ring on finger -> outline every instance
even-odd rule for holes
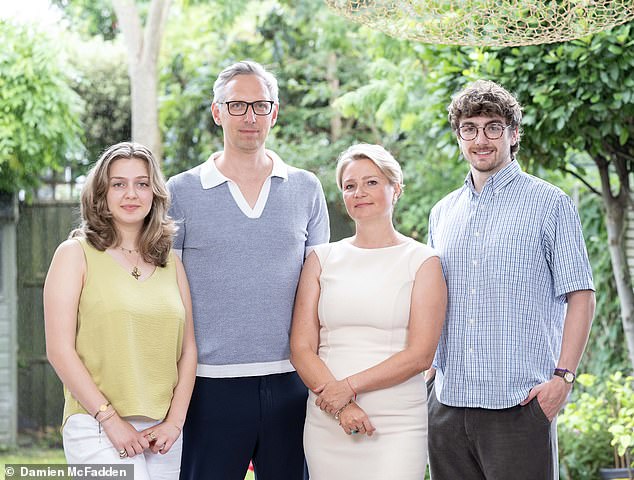
[[[148,434],[148,435],[149,440],[151,441],[155,441],[157,437],[156,438],[156,434],[153,431]]]
[[[119,457],[121,459],[128,457],[128,454],[126,450],[125,449],[121,449],[123,450],[118,451]]]

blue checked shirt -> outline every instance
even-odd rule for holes
[[[435,388],[439,402],[450,406],[501,409],[519,404],[534,386],[551,378],[560,354],[567,294],[579,290],[595,290],[577,211],[570,198],[557,187],[523,172],[515,160],[490,177],[479,194],[475,190],[469,173],[464,186],[445,197],[432,210],[429,223],[429,244],[439,252],[448,289],[447,315],[434,361],[437,370]]]

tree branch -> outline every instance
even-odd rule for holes
[[[145,47],[143,53],[143,61],[147,62],[152,65],[157,65],[164,29],[168,16],[171,0],[152,0],[144,36],[145,42]]]
[[[584,184],[591,192],[600,196],[602,195],[600,191],[595,188],[582,176],[578,173],[565,167],[560,167],[561,171],[565,173],[569,174],[576,178]]]
[[[609,164],[604,158],[598,157],[594,157],[595,165],[596,163],[598,169],[601,181],[602,187],[602,196],[607,206],[613,204],[616,200],[616,199],[612,192],[611,187],[609,175]]]
[[[628,161],[626,156],[621,154],[621,151],[605,140],[603,144],[604,149],[611,155],[615,170],[619,179],[619,191],[615,198],[622,204],[624,209],[627,204],[631,202],[630,193],[630,186],[628,166]]]

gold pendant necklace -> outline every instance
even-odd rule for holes
[[[137,266],[135,265],[131,272],[131,274],[137,281],[141,275],[141,273]]]
[[[139,279],[142,274],[138,266],[139,261],[140,257],[139,253],[137,249],[127,249],[121,246],[121,250],[125,253],[131,254],[133,253],[137,253],[137,257],[136,262],[133,266],[132,271],[130,272],[133,277],[137,280],[139,280]],[[130,263],[127,257],[126,255],[126,260]]]

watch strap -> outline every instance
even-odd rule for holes
[[[575,382],[576,378],[576,373],[567,369],[559,368],[555,368],[553,374],[557,376],[562,377],[567,384],[571,384]]]

